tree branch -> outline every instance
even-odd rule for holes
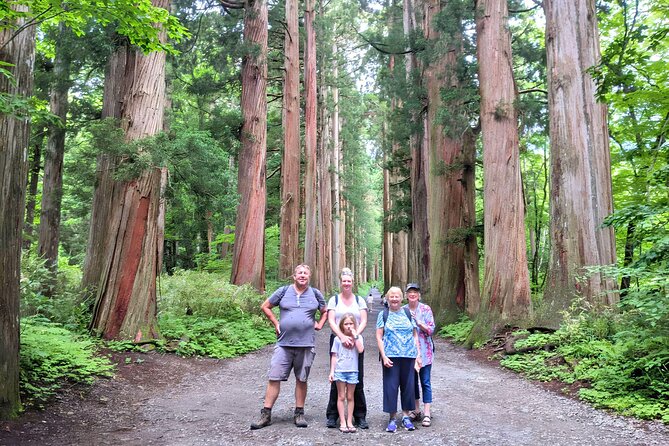
[[[245,2],[240,0],[218,0],[218,1],[223,7],[233,9],[243,9],[245,6]]]

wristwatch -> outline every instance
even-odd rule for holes
[[[358,340],[359,339],[359,335],[355,335],[353,338],[354,340]]]

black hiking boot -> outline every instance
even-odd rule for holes
[[[358,419],[354,420],[354,425],[361,429],[369,429],[369,427],[368,423],[365,418],[366,417],[359,417]]]
[[[302,408],[296,408],[294,412],[294,421],[296,426],[301,428],[305,428],[309,426],[308,425],[304,416],[304,409]]]
[[[261,415],[259,421],[255,423],[252,423],[250,427],[253,430],[260,429],[265,427],[271,424],[271,409],[268,409],[264,408],[262,409],[261,410]]]
[[[338,426],[338,422],[337,418],[329,417],[328,416],[326,423],[327,428],[335,428]]]

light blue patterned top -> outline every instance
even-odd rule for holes
[[[383,315],[383,311],[380,312],[377,319],[376,328],[383,328],[384,330],[383,340],[385,356],[392,358],[395,357],[416,358],[418,354],[413,334],[417,327],[415,321],[408,318],[404,310],[401,309],[395,312],[389,311],[388,318],[384,327]]]

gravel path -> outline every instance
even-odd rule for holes
[[[282,384],[282,390],[273,412],[273,425],[257,431],[251,431],[248,425],[258,417],[266,383],[265,375],[272,347],[233,360],[185,359],[169,355],[124,355],[117,378],[100,382],[84,395],[73,391],[44,413],[29,413],[15,423],[0,423],[0,445],[324,445],[347,444],[372,445],[404,445],[417,443],[431,445],[541,445],[564,446],[607,445],[669,445],[669,427],[656,422],[642,422],[598,411],[584,404],[548,391],[492,364],[483,364],[470,358],[467,352],[437,339],[432,381],[434,389],[433,422],[431,427],[389,434],[384,431],[388,416],[382,413],[381,369],[372,328],[364,332],[366,344],[365,380],[370,429],[347,435],[325,427],[325,410],[329,390],[327,354],[328,331],[319,332],[316,363],[313,367],[305,410],[309,428],[297,429],[292,423],[294,379]],[[376,321],[376,311],[370,319]]]

